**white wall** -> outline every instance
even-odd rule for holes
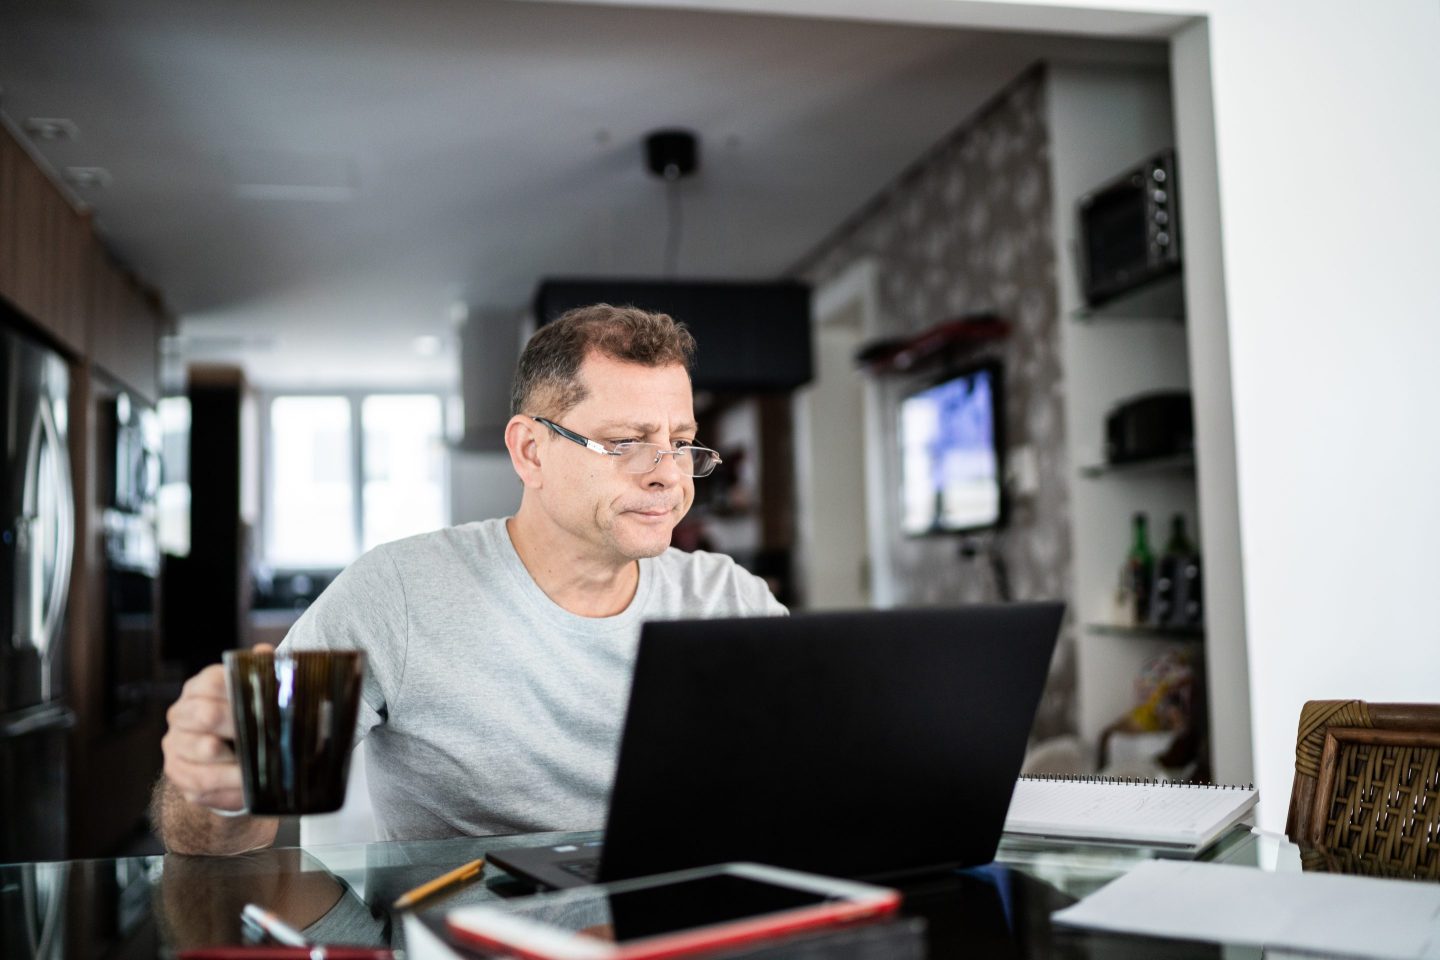
[[[1306,698],[1354,696],[1372,700],[1440,700],[1440,643],[1430,590],[1440,526],[1440,430],[1431,422],[1440,410],[1440,124],[1440,4],[1432,0],[1106,0],[1103,12],[1076,0],[999,3],[964,0],[892,0],[884,6],[852,0],[701,0],[667,5],[1019,29],[1068,28],[1103,34],[1171,36],[1181,14],[1208,16],[1223,270],[1228,316],[1255,765],[1264,826],[1282,827],[1293,766],[1293,744],[1299,707]],[[1185,69],[1174,74],[1176,102],[1194,95],[1202,78]]]
[[[1260,4],[1214,0],[1209,7],[1223,267],[1227,295],[1255,767],[1264,826],[1281,828],[1288,799],[1298,710],[1305,699],[1352,696],[1373,700],[1440,700],[1440,644],[1429,598],[1431,543],[1440,533],[1440,455],[1431,419],[1440,408],[1440,284],[1435,281],[1440,259],[1440,121],[1440,4],[1425,2]]]
[[[1214,777],[1224,783],[1252,782],[1255,778],[1249,669],[1249,642],[1246,636],[1244,558],[1241,538],[1228,315],[1226,307],[1213,99],[1210,83],[1209,23],[1201,20],[1176,33],[1172,46],[1172,73],[1178,77],[1174,107],[1178,156],[1184,158],[1179,170],[1185,249],[1187,336],[1198,457],[1197,476],[1201,503],[1200,533],[1206,560],[1204,583],[1207,622],[1206,665]]]
[[[1296,718],[1305,699],[1352,696],[1373,700],[1440,700],[1440,641],[1430,601],[1434,542],[1440,535],[1440,455],[1433,418],[1440,409],[1440,232],[1440,121],[1440,3],[1394,1],[1370,5],[1331,3],[1300,6],[1277,21],[1240,3],[1226,3],[1211,25],[1225,275],[1228,295],[1256,767],[1265,825],[1282,826],[1291,775]]]
[[[868,532],[872,528],[873,496],[867,486],[874,436],[867,418],[867,394],[871,385],[855,370],[854,355],[873,327],[875,263],[867,259],[859,262],[817,291],[812,299],[812,333],[815,350],[815,376],[810,385],[795,392],[796,498],[801,596],[805,610],[842,609],[870,606],[873,569]]]

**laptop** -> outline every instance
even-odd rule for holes
[[[995,855],[1063,615],[1060,602],[803,614],[788,617],[649,622],[643,625],[603,842],[493,851],[489,860],[513,876],[553,889],[616,880],[729,861],[754,861],[834,876],[896,882],[909,875],[989,863]]]

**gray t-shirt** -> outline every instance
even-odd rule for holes
[[[379,835],[386,840],[601,828],[603,824],[641,624],[647,620],[785,614],[764,583],[723,555],[673,550],[640,561],[638,590],[625,612],[606,618],[581,617],[559,607],[535,584],[510,541],[503,518],[448,528],[377,547],[350,565],[294,625],[281,648],[361,649],[368,655],[359,725]]]

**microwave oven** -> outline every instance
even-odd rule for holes
[[[1082,292],[1088,305],[1097,306],[1181,268],[1175,152],[1167,149],[1082,196],[1078,202]]]

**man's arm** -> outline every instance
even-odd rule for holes
[[[167,714],[168,730],[162,742],[164,773],[152,796],[151,813],[154,830],[171,853],[234,854],[272,845],[280,819],[215,813],[240,810],[244,804],[240,767],[232,745],[235,732],[223,665],[210,665],[190,679]],[[372,550],[350,565],[306,611],[287,636],[282,649],[360,649],[367,654],[364,698],[359,708],[362,733],[379,720],[378,711],[387,700],[385,683],[403,673],[407,628],[403,593],[396,564],[384,550]]]
[[[252,817],[247,815],[228,817],[217,814],[201,805],[190,803],[170,780],[164,775],[155,784],[150,807],[152,825],[168,852],[186,854],[219,855],[237,854],[267,847],[273,843],[278,829],[279,818]]]
[[[245,815],[227,816],[214,811],[240,810],[244,804],[240,767],[231,745],[235,734],[223,667],[212,664],[186,682],[180,697],[166,713],[169,727],[162,743],[164,774],[155,787],[151,807],[152,825],[169,852],[194,854],[233,854],[264,847],[274,842],[279,820]]]

